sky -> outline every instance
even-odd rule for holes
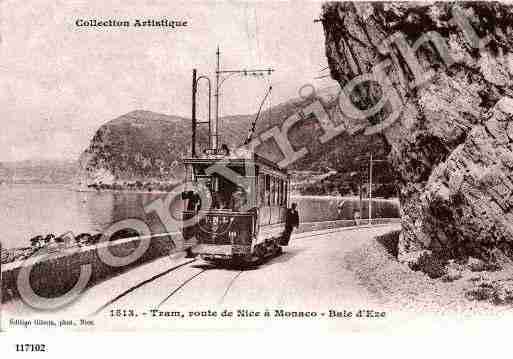
[[[146,110],[172,115],[191,117],[191,76],[193,67],[200,73],[214,78],[216,46],[221,46],[221,69],[235,69],[269,67],[276,69],[272,76],[261,79],[234,76],[224,82],[221,89],[221,116],[227,115],[255,113],[269,86],[274,86],[269,104],[275,104],[297,96],[300,87],[308,83],[320,88],[335,84],[331,79],[313,79],[330,72],[320,70],[327,66],[322,25],[313,21],[320,16],[321,2],[177,2],[153,0],[137,1],[23,1],[3,0],[0,4],[0,75],[0,115],[2,126],[0,133],[0,162],[33,159],[76,159],[87,146],[95,131],[105,122],[134,110]],[[76,26],[76,19],[159,20],[163,18],[188,21],[186,28],[81,28]]]

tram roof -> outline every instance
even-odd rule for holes
[[[182,160],[184,164],[211,164],[222,161],[226,161],[229,163],[242,166],[248,163],[253,163],[256,165],[263,165],[272,169],[280,172],[286,174],[287,170],[279,167],[276,163],[266,158],[256,154],[253,154],[249,156],[243,156],[239,157],[235,156],[216,156],[194,157],[189,157]]]

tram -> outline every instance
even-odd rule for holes
[[[202,200],[200,195],[192,191],[184,192],[182,196],[184,201],[183,222],[193,224],[185,225],[182,230],[184,241],[195,244],[191,247],[192,254],[198,255],[207,260],[227,260],[250,263],[263,261],[267,258],[281,253],[280,243],[283,236],[288,205],[290,201],[289,195],[290,181],[288,173],[269,160],[252,153],[246,156],[230,156],[222,155],[188,158],[183,160],[190,181],[201,186],[209,191],[206,195],[211,198],[209,208],[201,208],[202,204],[209,201]],[[215,168],[219,163],[240,177],[246,185],[244,187],[220,173],[207,174],[209,168]]]
[[[218,146],[217,113],[214,121],[210,117],[210,80],[204,76],[196,78],[196,70],[193,70],[192,123],[192,140],[191,156],[182,160],[186,170],[186,180],[193,188],[182,193],[182,199],[184,203],[182,235],[185,243],[192,243],[188,250],[193,255],[198,255],[204,259],[213,261],[224,260],[240,262],[260,262],[266,258],[281,253],[281,242],[284,235],[287,210],[290,200],[290,177],[287,171],[281,168],[275,163],[242,147],[231,152],[227,145]],[[208,80],[209,89],[209,121],[196,121],[196,100],[197,82],[202,79]],[[209,147],[196,154],[196,126],[203,123],[209,126]],[[250,139],[260,112],[259,110],[246,141]],[[223,73],[219,68],[219,50],[217,74]],[[219,101],[219,94],[216,90],[216,99]],[[216,89],[220,86],[216,82]]]

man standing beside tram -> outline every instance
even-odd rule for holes
[[[299,225],[299,215],[297,209],[297,205],[296,203],[292,203],[291,208],[287,209],[287,213],[285,223],[285,230],[283,234],[282,240],[280,244],[284,246],[288,246],[293,229],[298,227]]]

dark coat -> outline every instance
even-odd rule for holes
[[[299,215],[297,210],[289,209],[287,210],[286,223],[286,227],[290,227],[290,228],[294,227],[298,227],[299,223]]]

